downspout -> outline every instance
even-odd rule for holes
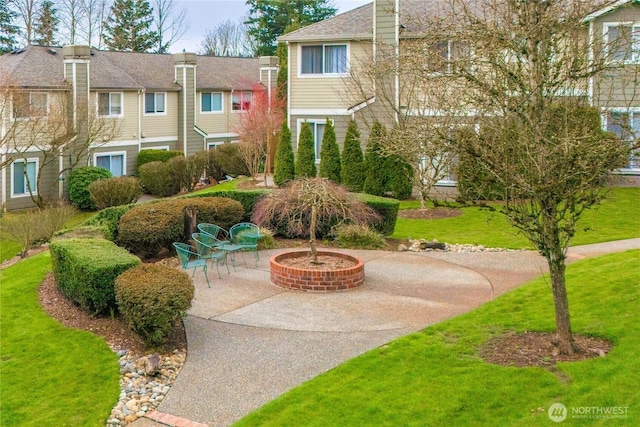
[[[2,212],[6,212],[7,193],[7,189],[6,172],[7,166],[3,167],[2,167],[1,173],[2,179],[1,200],[2,206]],[[2,164],[5,164],[6,160],[6,154],[2,153],[1,160],[2,160]]]
[[[143,103],[142,98],[145,92],[144,88],[143,90],[138,90],[138,129],[137,133],[138,147],[138,152],[139,154],[142,148],[141,145],[142,142],[141,139],[142,132],[141,134],[141,122],[143,115]]]
[[[287,73],[288,73],[287,78],[287,124],[290,130],[291,128],[291,113],[290,115],[291,107],[291,82],[292,78],[291,59],[291,44],[287,41]],[[296,74],[297,76],[297,69]]]
[[[589,23],[589,61],[590,67],[592,70],[594,58],[594,34],[593,19]],[[593,107],[594,84],[593,80],[593,76],[591,75],[588,81],[588,95],[589,105]]]
[[[187,97],[187,81],[186,64],[182,69],[182,74],[183,80],[182,88],[183,94],[183,151],[185,158],[187,155]]]
[[[399,53],[400,55],[399,46],[400,20],[399,7],[400,9],[400,0],[395,0],[395,25],[394,29],[395,33],[395,55],[396,67],[395,71],[394,110],[394,118],[396,123],[398,123],[398,114],[400,102],[399,93]]]

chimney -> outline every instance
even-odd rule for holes
[[[196,79],[197,57],[196,53],[182,52],[173,55],[174,60],[176,83],[182,87],[178,99],[178,140],[182,145],[182,150],[185,157],[190,155],[202,148],[202,137],[194,131],[196,113],[195,109],[196,101]]]

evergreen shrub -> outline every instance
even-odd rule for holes
[[[162,150],[152,149],[142,149],[138,154],[136,162],[136,170],[138,175],[140,172],[140,167],[144,164],[157,161],[162,162],[166,162],[175,157],[184,155],[181,151]]]
[[[122,177],[114,177],[98,180],[91,183],[88,188],[91,199],[98,209],[104,209],[109,207],[118,206],[134,203],[138,200],[142,193],[139,179],[134,177],[120,176]]]
[[[72,171],[69,177],[69,201],[79,209],[90,210],[95,210],[96,208],[95,203],[92,201],[88,187],[92,183],[98,180],[113,177],[110,171],[101,167],[89,166],[85,166]]]

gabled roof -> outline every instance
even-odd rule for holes
[[[156,54],[148,53],[103,51],[92,49],[90,59],[90,85],[92,89],[131,90],[147,90],[180,91],[182,86],[174,82],[175,76],[174,57],[170,54]],[[28,46],[22,49],[0,56],[0,76],[10,76],[7,83],[12,86],[30,88],[49,88],[54,89],[68,87],[64,80],[62,47]],[[196,88],[228,90],[235,89],[250,89],[252,84],[259,81],[259,58],[242,58],[197,56]]]
[[[588,22],[598,18],[623,6],[629,4],[636,3],[640,3],[640,0],[619,0],[612,2],[608,5],[592,13],[586,17],[583,21]]]

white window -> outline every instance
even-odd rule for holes
[[[224,142],[222,141],[219,141],[215,142],[208,142],[207,145],[207,150],[213,150],[217,148],[219,146],[224,144]]]
[[[48,94],[45,92],[28,92],[14,94],[12,102],[13,106],[13,113],[12,117],[15,119],[43,117],[48,115]]]
[[[29,188],[32,194],[37,194],[36,184],[37,182],[38,159],[23,159],[14,161],[12,165],[12,183],[11,192],[12,196],[30,196]]]
[[[640,62],[640,24],[626,23],[617,23],[613,24],[609,23],[604,25],[605,51],[610,61],[633,63]]]
[[[232,111],[245,111],[251,109],[252,95],[252,91],[240,91],[232,93]]]
[[[114,177],[120,176],[124,176],[126,173],[126,153],[122,152],[118,152],[114,153],[94,153],[94,165],[105,169],[109,170]]]
[[[122,101],[123,95],[122,93],[98,93],[98,114],[101,116],[115,116],[119,117],[123,115]]]
[[[323,45],[301,46],[301,74],[347,74],[347,44],[340,44],[338,45]]]
[[[201,95],[201,113],[214,113],[223,112],[223,96],[221,92],[208,92],[210,93],[203,92]]]
[[[640,137],[640,111],[631,111],[625,110],[615,111],[608,111],[605,119],[606,123],[606,130],[615,134],[620,138],[631,143],[638,140]],[[631,153],[628,164],[623,169],[640,170],[640,151],[636,150]]]
[[[165,104],[166,94],[163,92],[152,92],[150,93],[145,93],[145,114],[162,114],[166,113],[166,109]]]
[[[453,70],[454,63],[460,67],[468,66],[468,62],[471,56],[469,46],[465,43],[448,40],[438,42],[433,45],[425,46],[426,64],[426,71],[431,74],[450,74]]]

